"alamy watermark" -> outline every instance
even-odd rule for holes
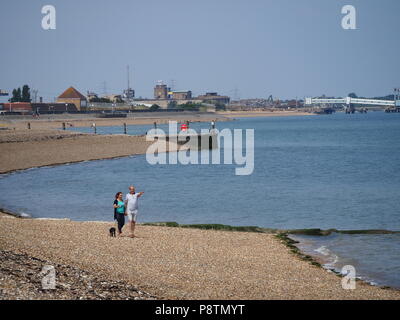
[[[343,16],[341,21],[341,25],[344,30],[353,30],[357,29],[356,24],[356,8],[352,5],[346,5],[342,7],[341,12]],[[41,13],[45,16],[43,16],[41,21],[41,25],[44,30],[56,30],[56,10],[55,6],[51,5],[46,5],[41,8]]]
[[[56,28],[56,10],[54,6],[52,5],[46,5],[42,7],[41,12],[41,13],[45,15],[42,19],[41,21],[41,25],[44,30],[55,30]]]
[[[152,165],[161,164],[169,164],[174,165],[179,163],[185,165],[189,164],[196,165],[206,165],[235,164],[238,166],[235,170],[235,175],[251,175],[254,170],[254,129],[237,129],[231,130],[226,128],[220,131],[217,129],[203,129],[198,133],[192,129],[182,130],[178,132],[176,121],[169,121],[168,134],[161,129],[152,129],[146,133],[146,140],[154,142],[148,148],[146,154],[146,159],[148,163]],[[245,138],[242,136],[245,131]]]
[[[42,285],[42,289],[45,290],[52,290],[56,289],[56,274],[55,267],[51,265],[44,265],[42,269],[40,273],[40,274],[42,277],[41,283]]]
[[[352,5],[346,5],[341,8],[341,13],[343,16],[341,21],[341,25],[344,30],[353,30],[357,29],[356,24],[356,8]],[[42,16],[41,25],[44,30],[56,30],[56,10],[55,6],[51,5],[46,5],[41,8],[41,13],[46,16]]]
[[[356,288],[356,270],[354,266],[350,265],[346,265],[342,267],[341,273],[343,276],[342,280],[341,281],[342,288],[346,290],[355,290]]]
[[[352,5],[346,5],[342,7],[341,13],[345,15],[342,19],[341,24],[342,28],[345,30],[355,30],[356,28],[356,8]]]

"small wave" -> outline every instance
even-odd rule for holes
[[[331,257],[333,261],[331,262],[329,262],[325,264],[324,263],[324,267],[328,269],[335,269],[335,267],[338,261],[339,261],[339,257],[337,255],[333,254],[332,253]]]
[[[326,262],[323,266],[328,269],[334,269],[335,266],[339,259],[339,257],[331,251],[325,246],[321,246],[320,248],[314,249],[314,251],[324,256],[329,258],[330,261]]]
[[[355,277],[358,279],[373,286],[380,286],[380,283],[377,282],[368,277],[364,276],[357,276],[359,277]]]
[[[23,212],[19,212],[21,213],[18,213],[20,217],[29,218],[31,217],[31,215],[27,213]]]
[[[319,253],[325,256],[329,256],[331,253],[331,252],[326,246],[322,246],[318,248],[314,250],[314,251]]]
[[[39,220],[54,221],[72,221],[68,218],[48,218],[42,217],[44,218],[37,218],[34,220]]]

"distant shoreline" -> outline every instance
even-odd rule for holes
[[[225,116],[231,118],[237,118],[258,117],[279,117],[300,116],[316,116],[317,114],[295,110],[296,111],[218,111],[217,114]]]
[[[151,112],[147,113],[130,114],[129,117],[123,118],[101,118],[88,114],[42,114],[39,118],[35,118],[24,116],[0,117],[0,128],[6,128],[14,130],[27,129],[28,123],[30,123],[32,129],[42,130],[55,129],[61,130],[63,123],[65,123],[67,127],[90,127],[94,123],[98,126],[123,126],[124,123],[128,125],[153,125],[154,123],[161,124],[168,123],[168,121],[176,121],[181,122],[185,121],[196,122],[227,121],[231,121],[232,119],[216,113],[182,112],[164,113]]]
[[[171,113],[159,113],[155,112],[145,113],[131,114],[126,118],[101,118],[85,114],[78,115],[72,114],[42,114],[39,118],[35,118],[24,116],[0,117],[0,128],[6,128],[15,130],[26,129],[29,122],[32,129],[39,129],[43,130],[52,129],[61,129],[64,122],[68,128],[69,126],[78,127],[90,127],[94,123],[98,126],[121,126],[125,123],[128,125],[153,125],[155,121],[158,124],[164,124],[170,121],[177,121],[179,122],[188,121],[192,122],[231,121],[236,118],[257,117],[275,117],[298,116],[315,116],[315,114],[296,110],[296,111],[223,111],[212,113],[189,112]]]

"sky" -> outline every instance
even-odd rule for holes
[[[83,93],[89,90],[97,93],[120,94],[127,86],[127,64],[131,70],[131,83],[136,92],[136,97],[153,97],[153,87],[159,79],[178,90],[191,90],[195,96],[211,91],[237,98],[266,98],[270,95],[278,99],[301,98],[325,94],[329,96],[345,96],[350,92],[369,97],[391,94],[394,87],[400,87],[399,38],[400,25],[398,19],[400,0],[208,0],[83,0],[2,0],[0,6],[0,89],[9,91],[26,83],[47,101],[51,101],[71,85]],[[56,30],[42,29],[42,8],[46,5],[53,5],[56,10]],[[356,10],[356,30],[342,29],[343,5],[353,5]]]

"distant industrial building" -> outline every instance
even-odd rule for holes
[[[73,103],[31,103],[32,112],[37,114],[46,113],[55,113],[74,112],[78,112],[78,110],[75,104]]]
[[[59,96],[56,103],[31,103],[25,102],[3,103],[3,110],[10,113],[29,114],[54,113],[73,112],[77,112],[81,110],[85,110],[87,105],[87,100],[85,96],[84,96],[74,88],[70,87]]]
[[[112,94],[99,97],[96,93],[88,91],[86,96],[89,103],[122,103],[124,102],[123,95],[119,94]]]
[[[125,102],[129,102],[133,100],[135,97],[135,91],[130,86],[130,74],[129,69],[130,71],[130,67],[128,64],[127,69],[127,89],[124,90],[122,95],[123,99]]]
[[[123,102],[123,98],[122,95],[116,94],[110,94],[112,95],[107,95],[102,98],[104,98],[109,100],[113,103],[121,103]]]
[[[166,85],[162,84],[161,85],[157,85],[154,89],[154,98],[157,100],[163,100],[167,99],[176,100],[185,100],[192,99],[192,92],[190,91],[170,91],[167,87]]]
[[[154,99],[157,100],[164,100],[168,99],[173,100],[188,100],[192,99],[192,92],[190,91],[172,91],[168,88],[166,84],[164,84],[162,80],[159,80],[154,88]]]
[[[133,89],[129,88],[130,89],[125,89],[123,92],[123,96],[124,100],[129,101],[134,99],[135,95],[135,91]]]
[[[72,87],[71,87],[66,90],[57,98],[57,102],[67,104],[71,103],[75,105],[78,111],[83,111],[86,109],[87,105],[87,98],[74,88]]]
[[[98,97],[98,96],[95,92],[89,91],[87,91],[87,93],[86,97],[88,102],[92,101],[90,100],[93,99],[97,99]]]
[[[20,113],[27,114],[32,112],[31,104],[30,103],[22,102],[17,102],[13,103],[4,103],[3,106],[3,110],[7,112],[16,112]]]
[[[154,98],[157,100],[163,100],[168,99],[168,92],[169,90],[166,85],[159,81],[155,87],[154,88]]]
[[[78,111],[74,103],[34,103],[18,102],[13,103],[3,103],[3,111],[11,113],[28,114],[56,113],[71,112],[76,112]]]
[[[204,95],[200,95],[195,99],[200,100],[206,103],[217,104],[229,104],[230,100],[230,98],[231,97],[218,95],[218,93],[216,92],[208,92]]]
[[[171,91],[168,96],[173,100],[188,100],[192,99],[192,92],[190,91]]]
[[[229,104],[231,97],[218,95],[218,92],[208,92],[204,95],[200,95],[197,97],[193,97],[192,91],[188,90],[184,91],[171,91],[162,81],[158,81],[154,89],[154,100],[170,100],[175,101],[179,103],[185,103],[189,101],[198,102],[202,102],[212,104]]]

